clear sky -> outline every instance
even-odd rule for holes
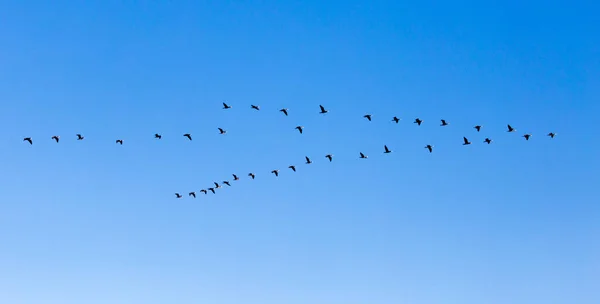
[[[355,304],[362,303],[461,304],[600,303],[600,208],[597,116],[600,112],[600,36],[599,5],[581,1],[446,1],[52,1],[0,1],[0,160],[0,303],[95,304],[213,303],[218,304]],[[232,172],[242,177],[232,187],[192,200],[186,192],[209,187],[213,181],[231,180]],[[317,114],[321,103],[331,111],[325,115]],[[33,136],[33,146],[21,141],[25,136]],[[412,123],[417,116],[424,120],[421,128]],[[481,143],[486,136],[495,140],[490,146]],[[390,121],[394,115],[403,118],[398,125]],[[305,126],[302,136],[293,128],[298,125]],[[461,146],[464,135],[474,144]],[[554,141],[545,135],[551,131],[558,133]],[[75,133],[83,133],[85,140],[75,141]],[[520,137],[527,132],[533,135],[529,142]],[[299,167],[296,173],[286,168],[293,163]],[[472,128],[475,124],[484,125],[479,134]],[[258,175],[253,182],[246,175],[251,171]],[[518,130],[506,133],[507,122]],[[394,153],[382,154],[385,143]],[[261,111],[250,110],[251,103],[261,106]],[[277,111],[289,107],[288,118]],[[157,132],[164,136],[159,142],[152,137]],[[222,111],[222,100],[233,108]],[[305,154],[315,163],[304,165]],[[441,117],[451,124],[440,128]],[[59,145],[49,138],[60,134]],[[361,117],[373,113],[372,123]],[[281,169],[279,178],[268,172]],[[219,136],[217,126],[229,131]],[[423,147],[434,144],[433,154]],[[331,164],[323,155],[334,154]],[[370,158],[357,159],[361,151]],[[181,135],[190,132],[193,142]]]

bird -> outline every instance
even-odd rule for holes
[[[318,113],[323,114],[328,113],[328,109],[327,111],[323,106],[324,105],[320,105],[320,112]]]
[[[371,121],[372,115],[370,114],[365,114],[363,117],[370,121]]]
[[[369,157],[367,156],[361,152],[360,153],[360,157],[359,158],[366,159]]]
[[[312,162],[308,156],[305,156],[306,162],[306,164],[311,164]]]
[[[176,198],[182,198],[182,195],[178,193],[175,193]]]
[[[515,129],[509,124],[507,125],[508,131],[506,132],[513,132],[517,130]]]
[[[394,123],[399,123],[400,120],[401,119],[395,116],[392,118],[392,121],[396,122]]]
[[[251,105],[251,108],[256,110],[260,110],[259,106],[253,105]]]
[[[232,174],[232,175],[234,179],[234,181],[240,180],[239,179],[239,178],[236,174]]]
[[[162,137],[163,136],[157,133],[155,133],[154,136],[155,139],[161,139]]]
[[[546,135],[552,138],[553,138],[557,135],[555,133],[551,132]]]
[[[473,127],[478,131],[476,132],[480,132],[480,131],[482,127],[483,126],[477,125]]]
[[[465,137],[463,137],[463,142],[464,140],[463,145],[469,145],[472,143]]]
[[[251,173],[249,173],[248,176],[249,176],[253,179],[255,179],[255,174]]]
[[[190,191],[189,196],[191,196],[195,198],[196,198],[196,193],[195,192],[191,192]]]
[[[288,116],[288,110],[287,108],[283,108],[278,111],[283,112],[281,113],[285,114],[285,116]]]
[[[225,103],[225,102],[221,103],[223,104],[223,109],[230,109],[231,107],[231,106]]]
[[[531,134],[524,134],[523,136],[526,140],[530,140],[529,139],[531,136]]]
[[[191,134],[187,133],[182,136],[187,137],[191,142],[192,139]]]
[[[207,194],[207,190],[206,189],[203,189],[199,191],[202,192],[206,195]]]
[[[220,133],[221,134],[225,134],[227,131],[221,128],[218,128],[218,129]]]
[[[419,125],[420,126],[422,122],[422,120],[418,118],[416,118],[414,122],[415,123]]]
[[[489,138],[486,138],[484,141],[485,143],[489,144],[493,141]]]
[[[55,136],[57,135],[50,137],[57,142],[55,143],[58,143],[60,138],[60,136]]]
[[[432,145],[428,145],[424,147],[429,150],[430,153],[432,153],[432,150],[433,146]]]
[[[30,144],[31,146],[33,142],[32,143],[32,138],[30,137],[26,137],[22,140],[24,141],[28,141]]]
[[[447,120],[441,119],[441,125],[439,126],[446,126],[449,124],[445,121]]]
[[[119,139],[117,139],[116,142],[117,143],[121,145],[123,145],[123,140]]]
[[[230,182],[228,181],[223,181],[223,185],[224,184],[228,186],[231,186]]]
[[[84,138],[85,137],[80,134],[76,134],[77,138],[77,140],[83,140]]]
[[[211,187],[212,188],[208,188],[208,190],[210,190],[214,195],[215,193],[215,189]]]
[[[291,169],[295,172],[296,172],[296,169],[294,165],[291,165],[287,167]]]
[[[301,135],[303,132],[303,128],[305,127],[301,126],[298,126],[294,129],[297,129]]]
[[[273,170],[270,172],[276,175],[274,176],[278,176],[278,174],[279,170]]]
[[[386,146],[388,145],[384,145],[384,153],[391,153],[392,151]]]
[[[216,190],[217,189],[222,187],[216,182],[213,182],[215,186]]]
[[[332,160],[333,155],[331,154],[327,154],[325,157],[329,159],[330,163]]]

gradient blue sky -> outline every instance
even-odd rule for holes
[[[0,1],[0,126],[4,135],[0,148],[0,303],[98,304],[102,303],[343,304],[365,303],[460,304],[600,303],[600,232],[598,131],[596,116],[600,113],[600,21],[595,20],[600,5],[575,1],[504,1],[500,4],[476,1],[51,1]],[[176,200],[173,193],[199,190],[229,177],[236,172],[242,180],[214,195]],[[328,115],[317,115],[319,103],[331,109]],[[460,144],[465,134],[475,143],[467,148]],[[518,128],[517,135],[505,132],[507,122]],[[281,107],[291,108],[289,118],[276,112]],[[417,115],[426,122],[419,128],[411,122]],[[224,99],[234,107],[226,112],[220,109]],[[487,135],[496,141],[490,146],[480,143]],[[528,143],[519,136],[527,131],[534,135]],[[374,114],[371,124],[360,117],[367,112]],[[33,136],[34,146],[21,142],[24,136]],[[306,154],[314,159],[312,166],[302,165]],[[306,127],[302,136],[293,129],[298,123]],[[49,139],[55,134],[63,136],[58,146]],[[440,117],[451,122],[447,128],[439,128]],[[394,114],[404,119],[397,125],[389,121]],[[75,142],[75,133],[84,133],[86,141]],[[559,133],[554,141],[545,136],[550,130]],[[217,135],[217,126],[229,130],[226,136]],[[195,137],[191,143],[181,136],[188,131]],[[476,123],[485,126],[479,135],[472,128]],[[251,170],[258,175],[253,182],[245,176]],[[429,143],[436,147],[431,155],[423,147]],[[368,160],[358,160],[359,150],[370,156]],[[163,141],[153,140],[154,132],[163,133]],[[382,155],[384,143],[395,152]],[[336,156],[331,164],[324,157],[328,152]],[[261,105],[261,112],[251,111],[250,104]],[[118,137],[126,141],[122,147],[113,143]],[[278,179],[268,172],[283,169]],[[297,174],[285,168],[297,163]]]

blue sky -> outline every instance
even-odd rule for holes
[[[599,5],[575,1],[505,1],[498,5],[478,2],[318,1],[30,1],[0,1],[0,124],[5,138],[0,144],[0,299],[6,303],[247,303],[416,303],[498,304],[502,303],[599,303],[600,263],[597,142],[600,87],[600,23],[594,19]],[[243,179],[217,194],[177,200],[172,193],[199,190],[231,177],[235,172]],[[318,115],[318,104],[324,104],[331,113]],[[507,122],[519,130],[513,135],[505,131]],[[463,135],[474,141],[472,146],[461,146]],[[290,109],[289,118],[276,111],[282,106]],[[234,108],[221,111],[221,101],[228,101]],[[26,135],[34,138],[33,147],[21,141]],[[417,116],[425,120],[421,128],[412,123]],[[293,129],[297,124],[306,127],[302,136]],[[552,130],[559,135],[552,141],[544,135]],[[390,121],[395,114],[403,119],[397,126]],[[51,135],[61,135],[61,144],[51,142]],[[365,113],[374,114],[372,123],[361,118]],[[526,132],[534,134],[528,143],[520,136]],[[315,161],[309,166],[303,164],[305,154]],[[426,153],[425,144],[435,145],[434,153]],[[490,146],[481,143],[486,136],[495,140]],[[160,142],[151,138],[156,131],[164,136]],[[181,134],[189,132],[195,138],[190,143]],[[480,134],[471,128],[478,123],[484,126]],[[291,164],[299,165],[296,174],[286,168]],[[251,171],[258,175],[253,182],[245,176]],[[85,141],[75,141],[75,133],[83,133]],[[218,135],[218,126],[229,131],[225,136]],[[395,152],[382,154],[385,143]],[[261,111],[251,111],[250,104],[261,105]],[[451,125],[438,127],[442,117]],[[278,179],[268,172],[281,169]],[[323,156],[335,154],[331,164]],[[359,161],[359,151],[370,157]]]

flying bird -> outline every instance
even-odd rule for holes
[[[229,109],[232,107],[224,102],[223,103],[223,109]]]
[[[327,154],[325,157],[329,159],[330,163],[332,160],[333,155],[331,154]]]
[[[305,127],[301,126],[298,126],[294,129],[297,129],[301,135],[303,132],[303,128]]]
[[[367,156],[361,152],[360,153],[360,157],[359,158],[366,159],[369,157]]]
[[[222,187],[216,182],[213,182],[215,186],[216,190],[217,189]]]
[[[367,114],[363,116],[365,118],[370,121],[371,121],[372,117],[372,115],[371,114]]]
[[[392,120],[393,121],[396,123],[399,123],[400,119],[401,118],[399,118],[395,116],[394,116]]]
[[[527,140],[529,140],[529,139],[531,136],[531,134],[526,134],[522,136]]]
[[[157,133],[155,133],[154,136],[155,139],[161,139],[162,137],[163,136]]]
[[[318,113],[323,114],[328,113],[328,109],[327,111],[321,104],[320,106],[320,112]]]
[[[196,193],[195,192],[191,192],[190,191],[189,196],[191,196],[195,198],[196,198]]]
[[[449,124],[445,121],[447,120],[441,119],[441,123],[440,126],[446,126]]]
[[[480,131],[482,127],[483,126],[477,125],[473,127],[478,131],[476,132],[480,132]]]
[[[202,192],[206,195],[207,194],[207,190],[206,189],[203,189],[199,191]]]
[[[116,142],[118,144],[123,145],[123,140],[119,139],[117,139]]]
[[[77,138],[77,140],[82,140],[85,138],[80,134],[76,134]]]
[[[421,119],[417,118],[416,118],[414,122],[414,123],[418,124],[419,127],[423,121]]]
[[[305,156],[306,162],[306,164],[311,164],[312,162],[308,156]]]
[[[384,145],[384,153],[391,153],[392,151],[386,146],[388,145]]]
[[[517,130],[515,129],[509,124],[507,125],[508,131],[506,132],[513,132]]]
[[[295,173],[296,171],[296,169],[294,165],[290,165],[288,168],[292,169]]]
[[[260,110],[259,106],[253,105],[251,105],[251,108],[256,110]]]
[[[31,146],[33,142],[32,143],[32,138],[30,137],[26,137],[22,140],[24,141],[28,141],[30,144]]]
[[[286,115],[284,116],[288,116],[288,109],[287,108],[283,108],[283,109],[278,110],[284,114]]]
[[[220,133],[221,134],[225,134],[227,131],[221,128],[218,128],[218,129]]]
[[[223,185],[224,184],[228,186],[231,186],[230,182],[228,181],[223,181]]]
[[[232,174],[232,175],[234,179],[234,181],[240,180],[239,179],[239,178],[236,174]]]
[[[210,190],[214,195],[215,193],[215,189],[211,187],[212,188],[208,188],[208,190]]]
[[[546,135],[552,138],[553,138],[557,135],[555,133],[551,132]]]
[[[175,193],[176,198],[182,198],[182,195],[178,193]]]
[[[432,145],[428,145],[424,147],[429,150],[430,153],[432,153],[432,150],[433,146]]]
[[[274,176],[278,176],[278,174],[279,170],[273,170],[270,172],[276,175]]]
[[[469,145],[472,143],[465,137],[463,137],[463,145]]]
[[[191,142],[192,139],[191,134],[187,133],[182,136],[187,137]]]
[[[253,179],[255,179],[255,174],[251,173],[249,173],[248,176],[249,176]]]
[[[486,138],[484,141],[485,143],[489,144],[493,141],[489,138]]]
[[[57,144],[59,142],[60,136],[55,136],[57,135],[53,136],[50,138],[56,141]]]

